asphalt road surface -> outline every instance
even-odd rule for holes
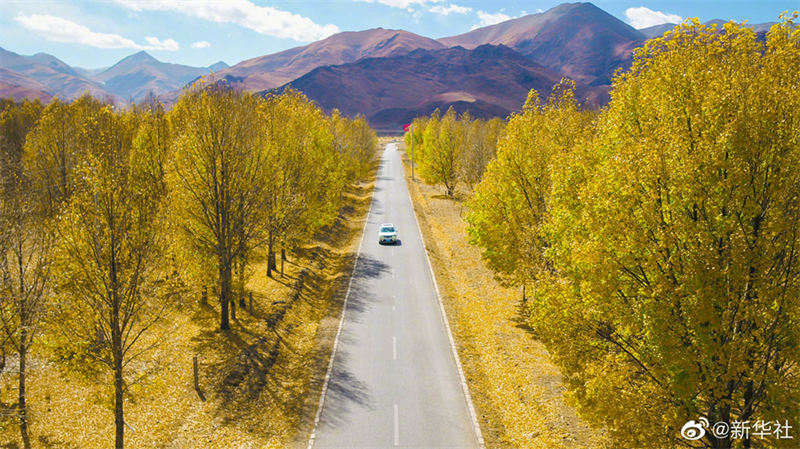
[[[322,399],[322,404],[308,448],[479,448],[480,444],[468,396],[465,392],[439,302],[403,174],[400,157],[395,144],[389,144],[384,151],[360,250],[333,356],[333,363]],[[378,245],[378,229],[381,223],[394,223],[400,242],[396,245]]]

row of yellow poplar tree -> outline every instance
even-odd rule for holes
[[[216,85],[200,86],[186,91],[169,112],[153,98],[123,110],[86,95],[69,104],[54,99],[46,107],[37,102],[2,100],[0,109],[0,315],[2,350],[15,354],[19,361],[18,414],[23,447],[30,448],[26,400],[26,362],[32,347],[45,327],[59,329],[47,335],[64,361],[96,364],[107,371],[114,387],[115,447],[124,447],[125,366],[141,351],[143,337],[172,304],[203,286],[211,286],[220,299],[220,330],[230,329],[229,315],[244,292],[248,262],[256,253],[267,256],[269,275],[276,267],[276,252],[302,244],[336,219],[346,187],[367,174],[377,151],[377,137],[364,118],[349,119],[335,112],[328,116],[298,91],[262,97]]]
[[[505,284],[522,286],[527,321],[562,370],[569,395],[587,421],[605,429],[618,447],[796,447],[800,432],[800,137],[800,29],[793,24],[797,13],[774,26],[763,40],[744,26],[730,23],[719,29],[690,22],[636,51],[632,68],[614,78],[610,104],[599,111],[582,110],[568,81],[556,86],[545,103],[532,91],[521,112],[511,115],[499,138],[488,132],[483,147],[496,149],[473,190],[466,176],[472,120],[449,113],[416,121],[406,143],[414,143],[420,173],[431,183],[442,183],[450,196],[459,185],[468,187],[468,239],[482,249],[485,261]],[[684,424],[702,417],[738,432],[706,430],[700,440],[689,440],[680,434]],[[755,436],[757,426],[773,429]]]

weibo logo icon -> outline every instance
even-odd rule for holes
[[[698,440],[704,437],[706,433],[706,429],[710,424],[708,420],[704,417],[700,417],[698,421],[690,420],[682,427],[681,431],[681,435],[684,439],[692,441]]]

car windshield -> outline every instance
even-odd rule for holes
[[[389,232],[393,232],[395,231],[393,227],[386,226],[381,228],[380,232],[384,233]]]

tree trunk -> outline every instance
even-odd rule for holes
[[[123,359],[124,352],[123,331],[123,325],[120,320],[122,308],[118,278],[118,262],[116,251],[117,246],[113,210],[113,204],[108,224],[112,231],[110,244],[111,252],[109,263],[110,287],[109,291],[111,307],[110,327],[112,364],[114,379],[115,401],[114,405],[115,425],[115,449],[124,449],[124,423],[123,408],[124,404]]]
[[[115,449],[124,449],[124,424],[123,403],[124,399],[123,390],[124,386],[122,374],[123,366],[122,368],[121,340],[119,348],[114,347],[114,373],[115,379],[114,383],[115,391]]]
[[[754,398],[754,382],[751,380],[746,383],[744,397],[744,408],[740,415],[738,420],[741,422],[748,420],[752,415],[752,406]],[[743,447],[747,449],[751,448],[751,441],[749,433],[742,440]],[[751,368],[752,370],[752,363]]]
[[[220,330],[230,330],[229,313],[229,304],[231,296],[231,271],[230,262],[221,259],[219,268],[220,284],[220,293],[221,313]]]
[[[730,423],[730,407],[726,405],[718,409],[716,405],[712,405],[708,414],[708,418],[712,426],[717,422],[721,422]],[[726,449],[731,447],[731,440],[729,434],[723,438],[718,438],[712,433],[707,433],[707,437],[711,443],[711,447],[717,449]]]
[[[6,363],[6,352],[5,347],[1,347],[3,345],[0,345],[0,373],[2,373],[4,370]]]
[[[236,301],[232,298],[231,297],[230,304],[230,316],[231,320],[236,320]]]
[[[240,261],[238,268],[238,279],[239,287],[238,291],[239,299],[239,305],[243,310],[247,305],[245,299],[245,279],[244,274],[246,265],[246,261],[243,257]]]
[[[29,321],[29,314],[25,297],[25,290],[24,263],[22,255],[22,241],[20,238],[17,253],[17,260],[19,271],[19,318],[20,330],[18,351],[19,359],[18,407],[21,438],[25,449],[30,449],[30,441],[27,416],[26,393],[26,366],[29,338],[27,325]]]
[[[27,333],[24,327],[21,329],[19,355],[19,385],[18,389],[19,395],[18,399],[19,403],[18,407],[20,428],[21,436],[23,443],[25,449],[30,449],[30,440],[28,428],[26,397],[26,366],[27,346],[26,348]]]
[[[274,255],[274,249],[273,240],[271,232],[270,233],[268,244],[268,248],[267,263],[268,264],[267,271],[267,276],[272,278],[272,274]]]
[[[284,277],[284,264],[286,260],[286,253],[284,248],[282,248],[281,251],[281,277]]]

